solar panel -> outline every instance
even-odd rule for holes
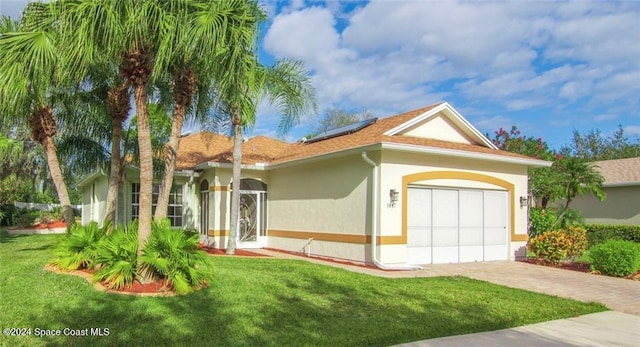
[[[307,143],[311,143],[316,142],[335,137],[342,135],[349,134],[360,130],[377,121],[377,118],[371,118],[362,121],[345,126],[327,131],[305,141]]]

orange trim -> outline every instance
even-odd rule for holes
[[[207,231],[207,235],[210,236],[219,236],[224,237],[228,235],[229,231],[227,230],[213,230],[211,229]]]
[[[332,233],[316,232],[295,231],[277,230],[268,229],[268,236],[302,239],[312,238],[319,241],[339,242],[359,244],[371,244],[371,237],[367,235],[341,234]],[[403,240],[402,236],[397,235],[395,236],[378,236],[377,239],[378,244],[384,244],[388,245],[393,244],[407,244]]]
[[[411,183],[420,181],[440,179],[455,179],[488,183],[504,188],[509,192],[510,200],[510,230],[511,241],[528,241],[528,235],[524,234],[515,234],[515,208],[516,204],[514,190],[514,184],[498,178],[486,175],[476,173],[456,171],[434,171],[432,172],[425,172],[403,176],[402,193],[402,235],[405,245],[407,234],[407,205],[408,187]]]
[[[210,186],[209,189],[209,191],[230,191],[230,187],[226,186]]]
[[[340,242],[362,244],[366,243],[367,239],[366,235],[356,235],[315,232],[294,231],[276,230],[271,230],[272,229],[268,230],[268,236],[303,239],[313,238],[314,240],[325,241]]]

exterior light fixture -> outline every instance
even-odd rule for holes
[[[530,199],[526,196],[521,196],[520,199],[520,207],[523,208],[527,206],[528,204],[528,200]]]
[[[394,189],[391,189],[389,195],[390,193],[390,203],[391,207],[395,207],[395,205],[398,200],[399,196],[399,192]]]

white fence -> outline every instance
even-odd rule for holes
[[[46,204],[32,203],[18,202],[14,202],[14,206],[18,207],[19,208],[24,208],[38,210],[45,210],[49,211],[53,210],[53,208],[62,206],[59,204]],[[72,208],[76,210],[81,211],[82,207],[82,205],[71,205]]]

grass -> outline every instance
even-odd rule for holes
[[[214,257],[216,281],[208,288],[189,295],[164,298],[129,297],[95,291],[85,280],[72,276],[47,272],[42,268],[50,259],[55,235],[4,236],[0,237],[0,327],[32,328],[32,336],[0,336],[0,346],[72,346],[187,345],[191,346],[220,345],[228,346],[269,345],[380,346],[444,336],[494,330],[606,310],[603,305],[589,304],[505,287],[461,277],[385,279],[300,261],[269,259]],[[83,337],[61,336],[37,338],[33,335],[36,328],[49,330],[109,328],[109,335]]]

